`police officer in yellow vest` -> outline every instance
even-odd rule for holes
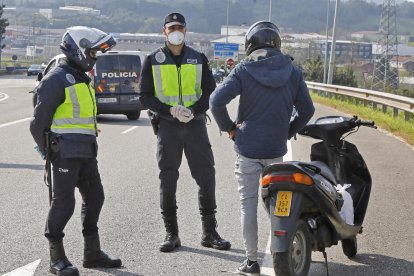
[[[142,69],[141,90],[141,103],[159,116],[159,120],[157,160],[160,171],[160,206],[166,230],[166,236],[159,249],[163,252],[172,251],[182,244],[178,235],[176,196],[177,183],[183,152],[185,153],[191,173],[199,188],[198,196],[199,200],[199,208],[202,219],[203,233],[201,242],[203,246],[227,251],[232,246],[229,242],[221,238],[216,230],[217,224],[215,217],[216,208],[215,191],[215,178],[214,159],[206,128],[205,116],[209,103],[209,97],[216,85],[205,55],[184,44],[184,40],[186,32],[186,24],[184,16],[179,13],[171,13],[165,17],[163,32],[166,38],[165,46],[156,50],[146,58]]]
[[[113,37],[95,28],[79,26],[69,28],[63,36],[60,48],[66,56],[66,60],[45,76],[37,87],[38,99],[30,125],[30,131],[41,152],[45,153],[46,143],[45,132],[50,131],[54,146],[50,156],[53,167],[53,196],[45,228],[45,235],[49,241],[50,253],[50,272],[57,275],[79,275],[79,271],[66,257],[62,241],[64,236],[63,230],[73,213],[75,206],[74,190],[77,186],[82,196],[82,221],[84,241],[84,253],[83,266],[87,268],[96,267],[121,267],[121,260],[111,258],[101,250],[97,225],[100,213],[104,200],[104,193],[97,165],[97,130],[95,91],[91,85],[91,80],[85,73],[92,69],[96,61],[96,53],[100,51],[104,52],[112,48],[116,43]]]

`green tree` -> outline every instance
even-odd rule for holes
[[[348,66],[341,68],[335,68],[334,71],[333,80],[333,84],[351,87],[358,87],[358,85],[352,67]]]
[[[3,10],[5,6],[6,5],[0,5],[0,70],[1,68],[1,60],[2,50],[5,46],[2,41],[4,40],[4,33],[6,32],[6,28],[9,24],[8,20],[3,18],[2,19],[3,14]]]
[[[302,65],[303,73],[304,77],[306,81],[323,82],[323,61],[319,55],[315,58],[306,60]]]
[[[315,58],[306,60],[303,64],[299,65],[302,68],[304,77],[306,81],[323,82],[323,62],[322,57],[318,56]],[[347,66],[342,68],[334,68],[333,79],[333,84],[338,85],[353,87],[358,87],[356,78],[353,70],[351,66]]]

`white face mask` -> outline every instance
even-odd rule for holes
[[[179,31],[176,31],[169,33],[167,37],[168,42],[169,42],[173,45],[177,45],[177,46],[182,44],[184,40],[184,36],[185,37],[183,33]]]

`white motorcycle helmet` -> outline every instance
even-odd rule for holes
[[[106,52],[116,45],[115,39],[110,35],[98,29],[81,26],[75,26],[67,29],[62,38],[62,42],[60,45],[61,50],[68,60],[73,62],[81,68],[85,72],[91,71],[96,61],[96,51]]]

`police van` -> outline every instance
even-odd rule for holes
[[[141,111],[143,108],[139,100],[139,90],[140,72],[145,55],[140,51],[110,51],[103,53],[98,52],[97,61],[93,69],[89,72],[95,91],[97,106],[97,114],[125,114],[129,120],[137,120],[140,116]]]

